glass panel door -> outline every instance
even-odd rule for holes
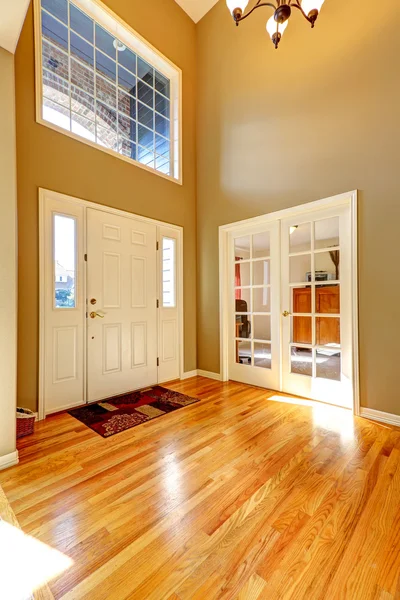
[[[279,240],[279,223],[275,222],[256,228],[251,228],[236,234],[232,234],[230,239],[231,285],[230,352],[229,378],[242,382],[277,389],[280,381],[279,314],[279,257],[280,253]]]
[[[347,206],[313,212],[298,219],[293,218],[282,221],[282,325],[283,391],[339,405],[351,407],[352,399],[348,391],[352,371],[351,350],[351,295],[349,275],[351,271],[350,224],[350,211]]]

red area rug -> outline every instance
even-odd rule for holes
[[[199,401],[199,400],[159,386],[133,392],[79,408],[68,411],[70,415],[74,417],[103,437],[109,437],[121,432]]]

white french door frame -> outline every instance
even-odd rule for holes
[[[53,191],[39,188],[39,316],[39,378],[38,401],[38,421],[46,418],[45,403],[45,391],[46,371],[45,367],[46,347],[45,325],[46,319],[45,301],[46,245],[46,237],[49,233],[46,224],[46,199],[54,200],[83,209],[83,253],[87,254],[87,209],[93,209],[112,214],[149,223],[157,226],[157,231],[168,229],[174,232],[177,240],[176,265],[176,289],[178,308],[178,341],[179,363],[179,377],[183,380],[184,372],[184,308],[183,285],[183,227],[149,218],[118,209],[73,197]],[[87,320],[85,317],[84,322],[83,353],[84,391],[84,403],[87,403]],[[160,247],[157,260],[157,296],[160,300],[162,296],[161,283],[161,263],[162,259]],[[84,260],[82,277],[83,295],[87,299],[87,262]],[[160,326],[160,309],[157,313],[158,331]],[[158,346],[158,356],[160,356],[161,348]],[[157,334],[158,343],[160,347],[159,337]]]
[[[227,224],[219,227],[219,280],[220,296],[219,300],[220,316],[220,351],[221,381],[229,381],[229,348],[230,308],[232,288],[230,278],[231,271],[229,245],[230,234],[234,232],[239,236],[253,226],[257,226],[321,210],[342,206],[350,206],[351,222],[351,295],[352,299],[351,314],[352,331],[351,331],[353,355],[352,359],[353,365],[353,379],[352,383],[353,391],[353,413],[358,416],[360,412],[359,377],[359,345],[358,322],[358,244],[357,221],[357,208],[358,194],[357,189],[349,192],[274,212],[249,219]],[[282,368],[281,370],[279,391],[283,391]],[[281,354],[284,350],[282,343]],[[283,353],[280,360],[282,365]]]

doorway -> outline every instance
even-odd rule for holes
[[[230,379],[357,410],[358,402],[357,267],[356,205],[357,193],[353,192],[238,223],[233,223],[220,228],[221,318],[221,348],[222,380]]]
[[[182,257],[182,229],[125,212],[83,201],[40,189],[40,370],[39,417],[87,403],[105,399],[181,377],[182,371],[183,342]]]

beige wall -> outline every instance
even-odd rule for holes
[[[16,446],[16,428],[15,424],[16,402],[16,363],[17,335],[16,331],[17,287],[16,220],[17,215],[16,166],[15,102],[14,85],[14,56],[0,47],[0,80],[1,84],[0,103],[0,222],[1,226],[0,245],[0,392],[0,469],[7,465],[7,460],[11,461],[13,457],[3,458],[15,452]]]
[[[196,369],[196,221],[195,104],[196,65],[195,25],[173,0],[106,0],[106,4],[183,71],[183,186],[176,184],[35,123],[34,74],[34,46],[32,5],[28,12],[16,53],[16,90],[19,232],[19,331],[18,400],[21,405],[35,409],[37,405],[38,374],[38,187],[41,187],[183,226],[184,236],[185,370]]]
[[[392,4],[390,12],[378,16],[373,2],[360,3],[356,0],[326,0],[318,23],[312,32],[297,12],[293,15],[278,51],[274,50],[265,29],[269,9],[261,8],[237,28],[232,23],[224,0],[220,0],[198,26],[198,305],[198,368],[219,372],[218,253],[218,225],[258,215],[355,189],[360,189],[359,240],[360,259],[359,270],[361,378],[362,406],[400,414],[398,364],[400,331],[398,266],[400,262],[399,228],[400,220],[400,180],[398,169],[400,162],[400,80],[398,73],[400,5]]]

